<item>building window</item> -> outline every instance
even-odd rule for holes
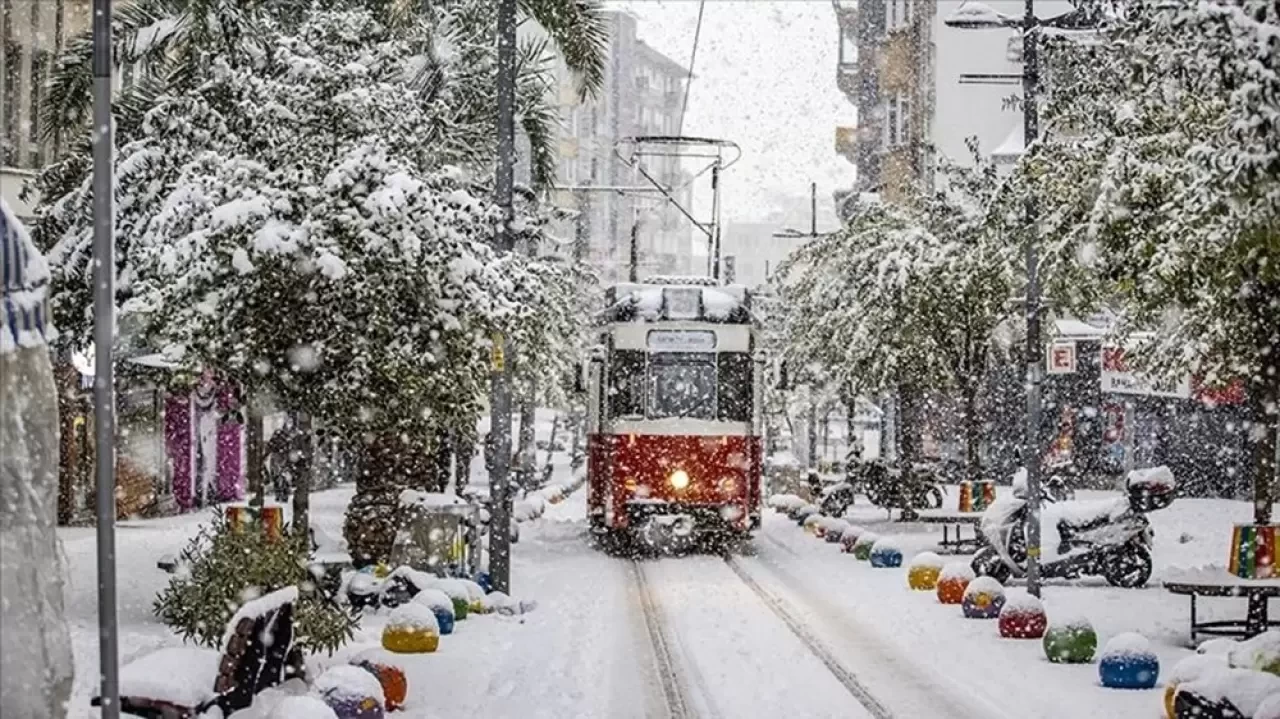
[[[852,65],[857,63],[857,47],[855,30],[852,26],[848,26],[842,29],[840,36],[839,55],[839,64],[844,65]]]
[[[908,144],[911,137],[911,100],[908,94],[901,92],[897,92],[889,98],[887,105],[885,128],[885,144],[889,147],[895,147]]]
[[[886,30],[892,30],[909,27],[912,23],[912,0],[888,0],[887,6]]]

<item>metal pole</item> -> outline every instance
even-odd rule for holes
[[[629,281],[633,283],[638,282],[639,244],[639,236],[638,238],[640,220],[638,206],[633,209],[633,222],[630,233],[629,266]]]
[[[94,340],[95,352],[94,407],[96,459],[98,608],[102,713],[103,719],[116,719],[120,716],[119,697],[115,538],[115,409],[113,359],[114,326],[113,153],[111,102],[112,96],[112,74],[111,0],[94,0],[93,35],[93,166]]]
[[[495,590],[510,594],[510,550],[511,499],[509,469],[511,457],[511,403],[510,378],[505,362],[495,361],[492,368],[491,381],[491,437],[494,460],[490,475],[491,511],[490,542],[490,577]],[[502,210],[503,220],[495,239],[496,248],[499,253],[512,251],[513,190],[515,154],[514,114],[516,71],[516,0],[499,0],[497,14],[498,48],[497,106],[498,154],[495,181],[496,202]],[[505,347],[495,347],[495,357],[505,357]],[[505,338],[497,337],[494,342],[505,343]]]
[[[1025,454],[1026,459],[1028,516],[1025,530],[1027,547],[1027,588],[1031,595],[1040,597],[1041,511],[1042,496],[1040,470],[1041,455],[1039,437],[1043,367],[1040,320],[1040,293],[1036,229],[1038,209],[1030,200],[1026,207],[1028,230],[1025,252],[1027,278],[1026,311],[1027,334],[1026,341],[1027,381]],[[1037,94],[1038,90],[1038,36],[1034,11],[1034,0],[1025,0],[1023,23],[1023,75],[1024,153],[1038,136]]]
[[[811,236],[815,238],[817,237],[816,226],[816,182],[811,184]]]
[[[720,164],[717,158],[712,170],[713,205],[712,210],[712,234],[709,239],[712,246],[712,277],[718,280],[721,276],[721,256],[719,210],[719,180]]]

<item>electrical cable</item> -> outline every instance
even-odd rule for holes
[[[694,65],[698,47],[705,8],[706,0],[700,0],[698,15],[695,29],[695,33],[686,82],[680,115],[677,128],[677,137],[682,136],[684,122],[694,70]]]

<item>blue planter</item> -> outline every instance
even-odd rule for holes
[[[903,562],[903,555],[898,549],[885,549],[881,548],[872,551],[869,558],[872,567],[881,568],[893,568],[900,567]]]
[[[454,628],[455,621],[453,612],[442,608],[432,607],[432,611],[439,626],[440,635],[447,635],[451,634]]]
[[[491,578],[488,572],[482,571],[476,574],[476,576],[474,581],[481,587],[485,594],[487,594],[493,591]]]
[[[1157,658],[1150,654],[1125,654],[1127,655],[1104,656],[1099,662],[1099,675],[1103,686],[1116,689],[1151,689],[1156,685],[1159,674],[1159,664]]]

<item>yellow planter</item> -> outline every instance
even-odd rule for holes
[[[932,591],[936,589],[941,571],[940,567],[930,566],[912,566],[908,572],[908,582],[910,589],[918,591]]]
[[[382,633],[382,645],[386,650],[397,653],[411,654],[435,652],[438,648],[440,639],[438,634],[426,628],[408,627],[400,627],[389,624]]]

